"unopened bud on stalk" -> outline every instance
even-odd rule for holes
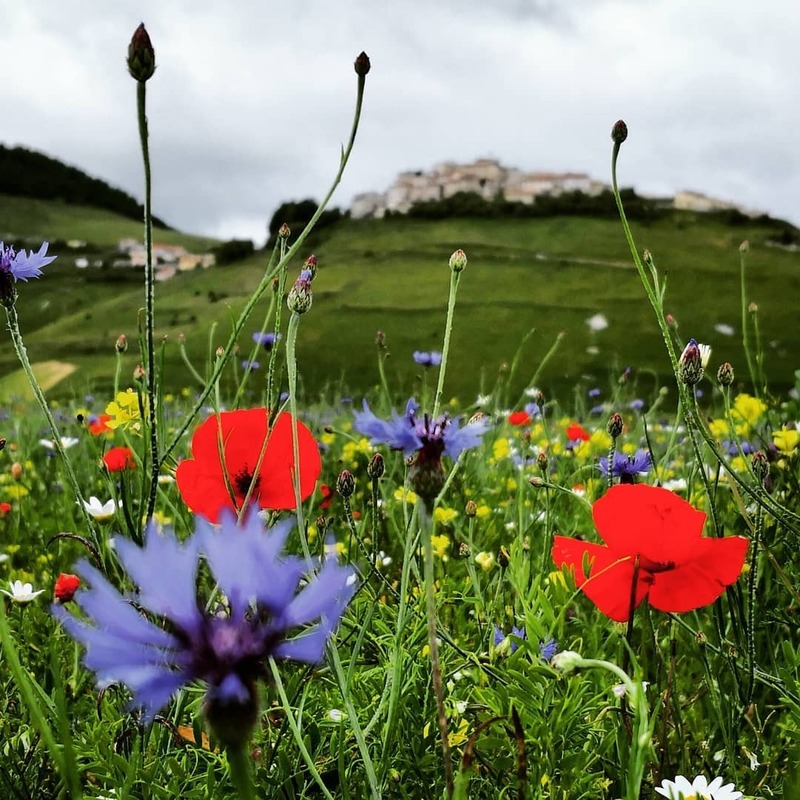
[[[381,478],[385,472],[385,463],[382,454],[376,452],[372,457],[368,463],[367,468],[367,474],[373,480]]]
[[[762,484],[764,482],[769,474],[770,468],[767,456],[763,451],[758,451],[753,454],[751,461],[751,467],[755,475]]]
[[[644,264],[650,268],[653,266],[653,261],[652,256],[649,250],[645,249],[643,252],[642,257]]]
[[[278,230],[277,234],[279,239],[283,239],[284,240],[288,239],[291,233],[291,229],[286,223],[282,223]]]
[[[745,253],[749,251],[749,240],[744,240],[740,245],[739,249],[741,253]]]
[[[615,412],[609,419],[607,425],[607,433],[615,440],[621,435],[623,428],[623,420],[620,414]]]
[[[116,352],[121,354],[127,351],[128,345],[127,338],[125,334],[120,334],[117,339],[115,344],[115,348]]]
[[[355,71],[358,76],[363,77],[367,75],[371,68],[370,60],[367,54],[363,51],[355,58],[354,67]]]
[[[310,280],[314,281],[313,280],[316,275],[318,266],[318,259],[313,254],[308,257],[304,263],[302,272],[306,271],[310,272]]]
[[[529,484],[534,488],[541,488],[545,486],[545,481],[541,477],[537,476],[531,476],[528,480]]]
[[[311,308],[313,300],[313,296],[310,279],[303,277],[302,272],[289,292],[287,299],[287,305],[290,311],[299,314],[304,314]]]
[[[352,496],[355,490],[355,482],[354,477],[351,472],[347,470],[343,470],[338,477],[336,487],[338,493],[344,498],[348,498]]]
[[[141,23],[135,31],[128,48],[127,64],[130,75],[139,82],[145,82],[153,76],[155,69],[155,55],[152,43],[143,23]]]
[[[729,362],[725,362],[718,367],[717,375],[717,379],[720,385],[724,387],[730,386],[734,380],[734,369]]]
[[[10,473],[13,480],[18,482],[21,480],[23,473],[23,465],[19,462],[13,462],[10,467]]]
[[[467,265],[467,257],[465,253],[462,249],[456,249],[451,256],[449,260],[449,268],[454,272],[459,273],[464,270]]]
[[[757,313],[759,308],[757,303],[755,302],[750,302],[748,305],[748,312],[752,314],[753,314]]]
[[[510,554],[508,550],[505,546],[501,546],[498,552],[497,557],[497,562],[503,569],[507,568],[510,562]]]
[[[466,504],[465,509],[465,513],[468,518],[472,518],[476,517],[477,513],[477,506],[475,502],[470,500]]]
[[[145,378],[145,368],[140,364],[136,366],[133,372],[133,380],[136,382],[143,382]]]
[[[616,144],[621,144],[627,139],[628,133],[628,129],[626,124],[623,120],[619,120],[613,125],[611,135],[612,141]]]
[[[683,352],[680,358],[679,365],[679,376],[681,381],[688,386],[694,386],[703,378],[703,369],[701,351],[699,345],[694,339],[690,339]]]
[[[537,466],[543,473],[547,473],[549,465],[549,460],[548,456],[546,452],[542,451],[537,456]]]

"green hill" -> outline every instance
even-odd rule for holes
[[[519,370],[520,385],[529,379],[559,334],[564,333],[559,349],[539,380],[546,388],[601,384],[630,365],[642,376],[666,374],[668,366],[651,312],[630,261],[621,227],[616,220],[570,216],[535,219],[343,220],[319,233],[313,246],[320,262],[311,311],[302,319],[298,347],[301,376],[307,390],[314,393],[341,377],[355,394],[378,383],[374,332],[383,330],[392,355],[387,368],[410,392],[420,371],[410,357],[414,350],[440,349],[449,282],[448,257],[459,246],[470,256],[459,293],[446,391],[466,398],[493,384],[499,371],[509,364],[527,331],[536,328],[524,347]],[[633,224],[639,245],[652,251],[660,272],[668,272],[667,307],[677,320],[682,339],[694,338],[713,345],[712,365],[730,360],[742,380],[746,375],[740,340],[739,244],[749,239],[748,276],[749,300],[757,302],[767,373],[775,386],[792,385],[800,339],[794,304],[785,302],[800,289],[800,254],[767,244],[777,236],[774,222],[757,220],[733,226],[711,216],[681,213]],[[113,382],[116,336],[125,332],[133,345],[124,358],[123,382],[127,383],[136,363],[137,312],[143,304],[142,270],[75,269],[72,255],[63,251],[41,280],[20,286],[19,310],[26,343],[33,361],[65,361],[79,368],[53,391],[63,393],[106,392]],[[267,258],[262,253],[236,264],[183,273],[157,287],[157,333],[164,342],[165,377],[173,389],[195,385],[178,352],[177,339],[183,334],[190,357],[202,372],[208,353],[226,340],[232,313],[237,313],[260,280]],[[19,199],[0,198],[0,218],[35,220],[37,237],[73,237],[109,244],[122,236],[138,236],[139,226],[109,214],[56,203],[25,207]],[[241,340],[241,358],[250,356],[250,333],[258,329],[270,299],[266,296]],[[197,247],[209,243],[170,232],[159,232],[155,239]],[[0,368],[7,373],[17,368],[10,344],[0,345]],[[607,329],[593,333],[586,321],[599,312],[609,320]],[[732,326],[733,337],[717,331],[714,325]],[[300,267],[300,259],[292,268],[290,281]]]

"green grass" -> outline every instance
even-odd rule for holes
[[[411,390],[417,373],[410,354],[415,350],[440,349],[448,282],[447,257],[460,246],[470,259],[460,285],[446,393],[460,395],[480,384],[490,386],[510,362],[527,331],[536,328],[521,357],[518,386],[529,379],[561,331],[565,334],[556,355],[539,380],[548,389],[603,381],[630,365],[642,375],[668,376],[669,365],[617,220],[569,217],[532,220],[451,220],[431,222],[408,219],[346,221],[318,235],[314,248],[320,260],[313,307],[302,321],[298,344],[301,378],[307,391],[315,393],[341,378],[356,393],[378,382],[374,339],[376,330],[384,331],[391,354],[389,375]],[[660,273],[668,273],[666,307],[678,321],[681,339],[695,338],[713,345],[712,366],[730,360],[743,380],[746,371],[740,340],[739,243],[749,238],[748,275],[749,299],[758,303],[761,334],[770,378],[776,387],[791,385],[800,336],[792,306],[784,301],[800,288],[799,255],[765,246],[771,229],[757,223],[732,228],[704,215],[682,215],[648,224],[633,224],[637,241],[652,252]],[[58,390],[68,394],[73,386],[107,386],[113,369],[114,341],[124,331],[134,345],[125,357],[126,375],[139,363],[135,348],[138,309],[143,305],[142,272],[75,270],[65,253],[39,282],[20,286],[19,310],[26,342],[33,360],[61,359],[80,367]],[[191,357],[201,370],[208,356],[210,324],[218,324],[211,345],[225,344],[231,321],[262,277],[267,259],[264,253],[238,264],[181,275],[157,287],[156,332],[165,345],[166,380],[178,387],[192,383],[174,341],[184,334]],[[49,205],[36,230],[41,237],[77,237],[107,244],[122,236],[138,236],[139,226],[111,214]],[[18,211],[5,214],[7,228],[32,217],[38,202],[0,200]],[[585,320],[600,311],[609,319],[607,330],[591,333]],[[244,355],[250,351],[249,333],[259,328],[264,314],[257,310],[240,344]],[[0,348],[0,366],[7,371],[15,366],[9,343]],[[728,338],[713,330],[717,322],[734,326],[737,334]],[[187,242],[181,235],[156,233],[156,240]],[[643,391],[656,382],[647,377]],[[289,282],[301,263],[290,269]]]

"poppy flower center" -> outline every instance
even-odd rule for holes
[[[235,491],[238,496],[245,497],[250,490],[251,484],[253,485],[251,496],[257,495],[261,479],[260,476],[254,476],[246,467],[238,472],[233,478],[232,484]]]
[[[671,561],[661,562],[652,560],[644,556],[639,555],[639,563],[641,570],[651,574],[655,574],[668,571],[675,568],[675,562]]]

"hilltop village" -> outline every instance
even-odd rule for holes
[[[367,192],[355,196],[349,209],[352,219],[381,218],[389,212],[405,214],[417,203],[442,200],[463,192],[477,194],[487,201],[501,196],[506,201],[534,204],[539,196],[558,196],[572,191],[594,196],[610,190],[610,185],[579,172],[528,172],[515,168],[506,168],[495,159],[481,158],[467,164],[444,162],[427,171],[408,171],[400,173],[386,192]],[[757,216],[759,212],[743,209],[735,204],[712,198],[698,192],[681,191],[671,198],[658,198],[676,209],[704,212],[711,211],[736,210],[749,216]]]

